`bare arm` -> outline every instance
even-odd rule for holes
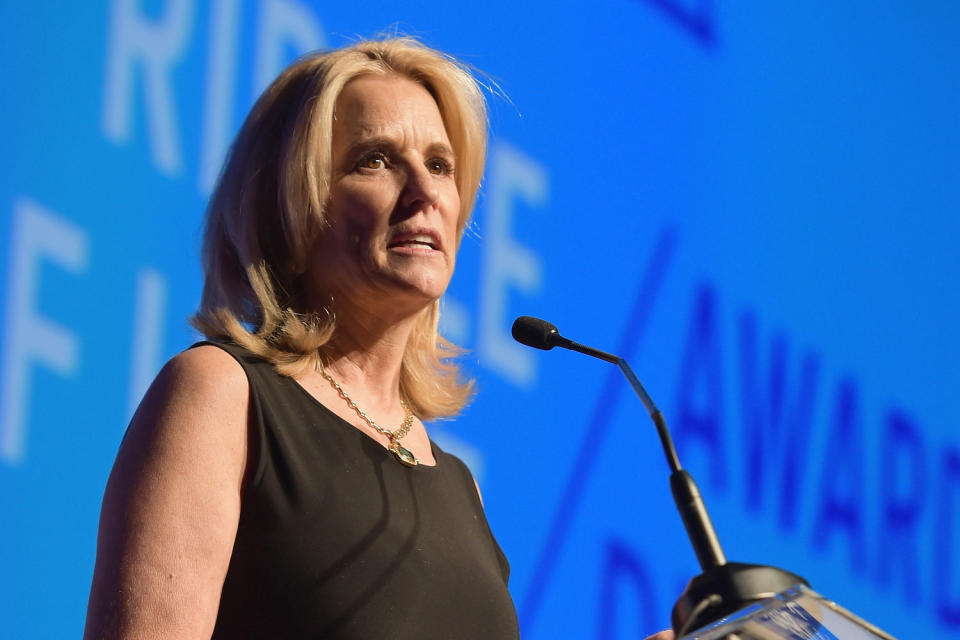
[[[249,387],[241,366],[218,347],[204,346],[179,354],[163,368],[142,402],[121,447],[107,485],[101,513],[95,570],[86,620],[85,640],[209,638],[213,631],[222,587],[238,526],[241,492],[247,456],[247,419]]]

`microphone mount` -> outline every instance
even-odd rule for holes
[[[690,581],[673,608],[672,625],[678,638],[690,630],[700,628],[755,602],[775,595],[798,584],[810,587],[806,580],[794,574],[774,567],[739,563],[728,563],[698,488],[693,478],[681,465],[664,418],[625,359],[570,340],[562,336],[554,324],[529,316],[520,316],[513,323],[512,336],[521,343],[544,351],[559,347],[578,352],[617,365],[643,404],[655,425],[670,471],[670,484],[673,498],[703,573]]]
[[[513,323],[512,334],[515,339],[525,345],[544,350],[550,350],[556,346],[581,353],[617,365],[638,396],[654,422],[671,472],[681,471],[681,466],[671,436],[662,415],[626,360],[620,357],[570,340],[562,336],[554,325],[543,320],[527,316],[521,316]]]

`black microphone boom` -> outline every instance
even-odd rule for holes
[[[622,358],[575,342],[561,336],[556,326],[544,320],[528,316],[521,316],[516,319],[512,328],[512,335],[518,342],[538,349],[549,350],[556,346],[586,354],[617,365],[643,403],[655,425],[671,472],[670,484],[675,502],[700,564],[704,571],[725,564],[726,560],[715,531],[693,478],[681,466],[670,434],[662,414],[656,406],[626,361]]]
[[[563,337],[553,324],[537,318],[521,315],[513,324],[512,335],[520,343],[547,351],[557,346],[586,354],[617,365],[641,400],[655,425],[671,472],[670,483],[674,501],[703,572],[692,579],[674,607],[672,619],[677,638],[689,630],[701,627],[746,606],[797,585],[809,586],[803,578],[774,567],[727,562],[699,491],[691,475],[681,466],[664,418],[626,361],[622,358],[575,342]]]
[[[680,471],[681,467],[670,435],[662,415],[626,361],[622,358],[573,341],[561,336],[556,326],[544,320],[528,316],[520,316],[515,321],[512,328],[512,335],[519,342],[525,345],[544,350],[549,350],[556,346],[585,354],[617,365],[637,394],[655,423],[668,464],[672,472]]]

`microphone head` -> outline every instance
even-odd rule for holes
[[[519,343],[542,350],[550,350],[557,345],[560,335],[556,326],[544,320],[528,316],[520,316],[515,321],[512,327],[512,335]]]

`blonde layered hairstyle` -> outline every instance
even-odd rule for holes
[[[458,220],[458,246],[472,210],[484,167],[487,132],[486,105],[480,86],[466,67],[408,37],[360,43],[337,51],[304,57],[285,70],[259,98],[236,137],[208,207],[203,252],[205,281],[200,308],[190,322],[210,339],[233,341],[272,363],[279,373],[294,377],[316,366],[337,327],[333,308],[306,309],[308,283],[305,273],[314,243],[331,226],[327,214],[332,166],[332,130],[335,103],[346,83],[359,76],[397,74],[421,84],[435,98],[455,154],[455,179],[461,202]],[[399,393],[421,419],[455,416],[472,394],[472,381],[463,381],[454,359],[460,349],[438,334],[439,304],[437,300],[419,315],[403,356]]]

